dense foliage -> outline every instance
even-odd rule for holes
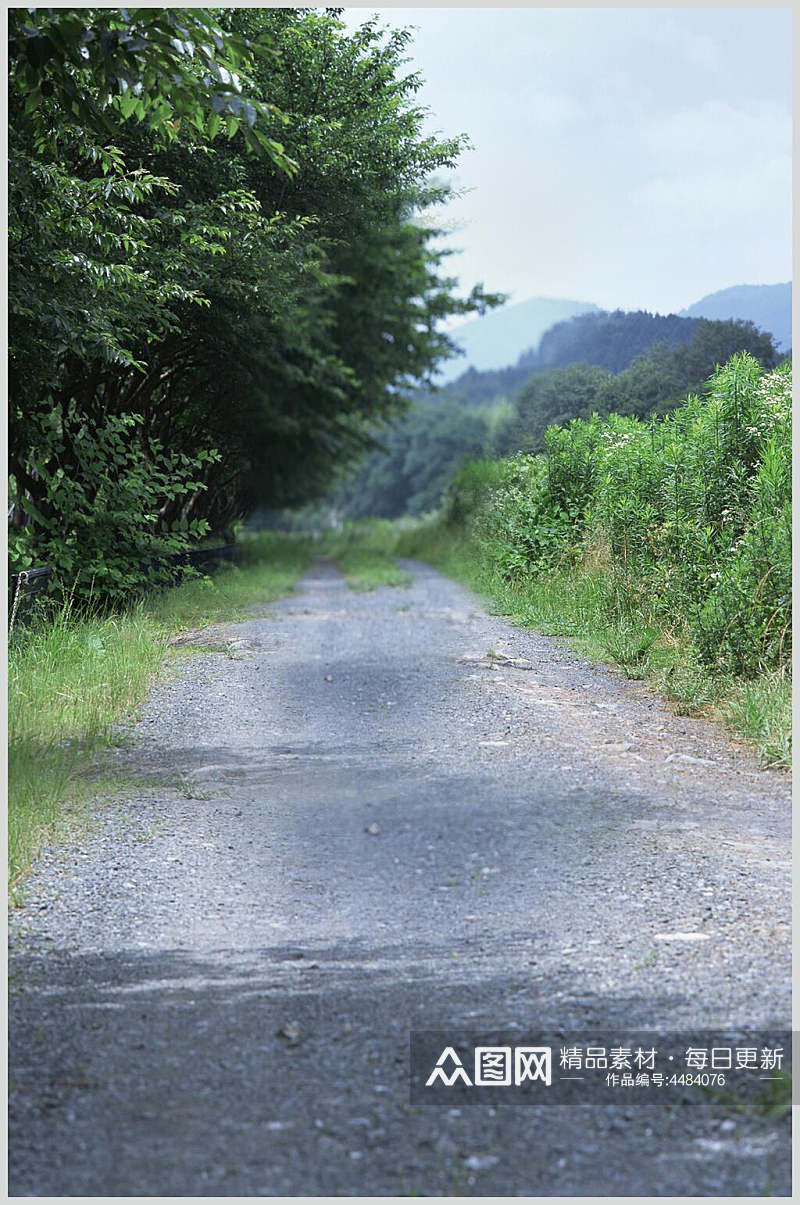
[[[489,301],[479,289],[457,300],[426,212],[449,195],[433,182],[436,170],[455,162],[464,140],[426,138],[416,97],[421,80],[401,70],[407,32],[382,33],[372,21],[348,35],[332,10],[17,9],[10,12],[10,452],[13,568],[43,560],[56,566],[64,583],[120,596],[133,584],[123,570],[211,530],[220,531],[255,505],[294,502],[322,489],[343,460],[370,445],[373,420],[401,411],[403,395],[453,349],[436,324],[450,314],[482,310]]]
[[[328,497],[335,511],[351,519],[372,516],[395,518],[405,515],[418,515],[436,508],[449,481],[465,459],[483,454],[491,441],[492,415],[484,411],[465,410],[454,403],[429,401],[415,405],[403,419],[397,421],[381,439],[382,448],[370,454],[359,467],[356,475],[341,483]]]
[[[791,371],[787,364],[767,373],[754,358],[743,353],[715,372],[702,396],[690,396],[672,414],[647,420],[617,415],[579,420],[547,430],[543,454],[472,463],[461,471],[451,489],[447,512],[451,523],[468,524],[485,557],[509,580],[573,564],[590,555],[609,570],[615,607],[634,613],[656,609],[668,626],[684,625],[700,660],[711,668],[745,677],[789,667],[791,587]]]
[[[690,341],[670,347],[658,341],[622,371],[614,373],[594,364],[583,362],[532,375],[515,400],[516,416],[503,433],[498,452],[541,451],[545,430],[550,424],[566,422],[573,418],[588,418],[594,413],[644,416],[668,411],[690,392],[698,391],[718,365],[726,362],[736,353],[745,352],[756,358],[764,368],[774,368],[778,358],[769,334],[760,333],[749,323],[696,320]]]
[[[679,323],[676,331],[689,334],[689,342],[655,343],[618,373],[584,361],[549,370],[537,369],[538,352],[526,353],[513,368],[483,372],[472,370],[435,393],[418,391],[410,414],[395,423],[381,440],[385,450],[373,453],[329,495],[332,507],[346,517],[417,515],[438,506],[446,484],[463,459],[478,452],[490,455],[543,450],[546,427],[579,418],[615,413],[641,417],[666,412],[690,392],[700,390],[716,366],[742,350],[751,354],[766,368],[774,367],[777,357],[771,338],[748,323],[678,319],[654,319],[652,315],[609,315],[600,313],[578,317],[553,329],[572,328],[576,334],[570,345],[576,354],[603,356],[601,335],[610,341],[606,359],[619,353],[619,339],[638,332],[642,340]],[[577,336],[588,332],[585,344]]]

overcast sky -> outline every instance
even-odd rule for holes
[[[417,26],[408,70],[420,70],[426,82],[420,99],[432,112],[430,130],[468,134],[475,149],[464,153],[453,182],[472,191],[441,212],[456,227],[449,244],[462,249],[448,261],[466,291],[477,280],[520,301],[535,296],[574,298],[612,308],[676,311],[712,291],[738,283],[771,283],[791,279],[790,192],[790,9],[708,9],[348,8],[343,18],[350,27],[377,11],[386,24]]]

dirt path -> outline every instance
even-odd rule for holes
[[[149,699],[130,745],[118,752],[120,769],[150,782],[100,812],[96,831],[79,846],[43,856],[12,925],[12,1193],[16,1195],[781,1194],[789,1192],[789,1125],[720,1108],[648,1106],[434,1107],[408,1104],[408,1031],[518,1028],[520,1033],[625,1025],[635,1029],[787,1025],[789,1014],[789,785],[785,775],[764,771],[703,721],[672,717],[645,689],[565,653],[556,643],[489,616],[459,586],[416,564],[412,588],[353,594],[332,567],[320,563],[304,580],[301,592],[263,617],[223,630],[230,653],[196,655]]]

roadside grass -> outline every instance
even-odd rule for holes
[[[173,631],[183,628],[199,628],[213,623],[243,618],[255,607],[271,602],[289,592],[296,581],[309,566],[317,551],[309,538],[264,532],[244,540],[242,558],[240,564],[223,566],[211,576],[189,577],[178,586],[149,596],[146,605],[148,613]]]
[[[313,547],[309,540],[271,534],[249,540],[243,564],[224,568],[212,577],[193,577],[175,587],[143,597],[123,612],[78,614],[66,603],[54,614],[35,618],[29,626],[16,628],[9,643],[8,808],[8,875],[13,898],[42,841],[62,833],[64,822],[74,823],[80,803],[98,792],[97,754],[117,739],[113,727],[133,713],[154,681],[183,654],[167,646],[175,631],[243,617],[252,608],[284,596],[312,561]]]
[[[411,524],[385,524],[369,533],[372,545],[383,538],[384,556],[423,559],[482,595],[492,610],[523,626],[567,640],[570,646],[588,659],[612,664],[629,678],[646,680],[669,702],[677,714],[704,716],[725,725],[730,732],[752,744],[765,766],[791,767],[792,693],[790,676],[776,671],[748,681],[711,674],[697,659],[684,625],[678,620],[668,628],[654,610],[621,610],[600,558],[590,553],[580,565],[560,571],[532,574],[516,582],[508,582],[494,570],[481,548],[459,524],[446,524],[434,514]],[[351,542],[357,541],[357,531],[351,532]]]
[[[732,1089],[711,1087],[699,1089],[715,1103],[733,1112],[750,1116],[760,1116],[774,1118],[787,1118],[791,1115],[793,1100],[793,1085],[792,1076],[789,1071],[780,1069],[770,1079],[763,1082],[763,1086],[753,1096],[746,1098]]]
[[[756,1110],[763,1115],[774,1117],[785,1117],[791,1114],[793,1099],[793,1090],[792,1078],[789,1072],[782,1070],[766,1083],[756,1102]]]

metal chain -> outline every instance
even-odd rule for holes
[[[28,584],[28,573],[22,570],[17,576],[17,582],[10,620],[9,627],[9,635],[13,629],[16,617],[20,599],[23,589]]]

